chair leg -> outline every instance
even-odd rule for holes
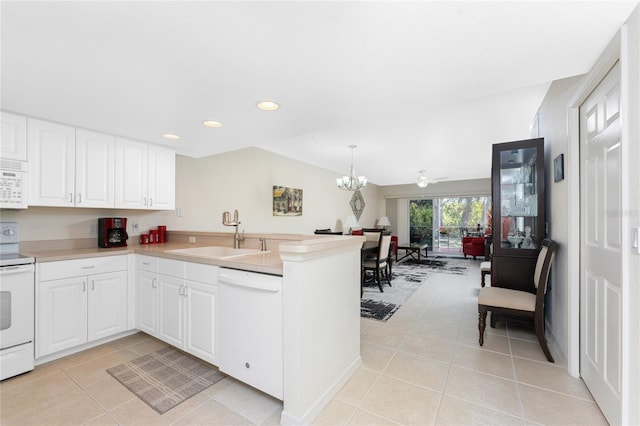
[[[488,272],[484,271],[482,271],[481,274],[481,287],[485,287],[485,279]]]
[[[376,269],[375,276],[377,282],[380,290],[380,292],[384,292],[381,282],[380,271],[380,269]]]
[[[483,347],[484,339],[484,333],[486,326],[486,321],[487,311],[479,311],[479,321],[478,325],[479,331],[479,345]]]
[[[550,352],[545,336],[544,325],[542,324],[538,324],[536,321],[534,324],[536,335],[538,339],[540,345],[546,357],[549,362],[555,362]]]

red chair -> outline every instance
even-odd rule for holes
[[[466,259],[467,255],[473,256],[474,261],[476,258],[476,256],[484,256],[485,252],[485,243],[486,241],[485,237],[463,237],[462,239],[463,253]]]

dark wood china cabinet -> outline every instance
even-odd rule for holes
[[[491,269],[491,285],[497,287],[506,287],[535,293],[533,278],[538,253],[545,235],[545,195],[544,138],[494,144],[492,152],[492,229],[493,249]]]

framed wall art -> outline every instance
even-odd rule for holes
[[[273,185],[273,216],[301,216],[303,209],[303,189],[290,188],[282,186],[277,186]]]
[[[564,154],[559,154],[554,160],[554,182],[558,182],[563,180],[564,178]]]

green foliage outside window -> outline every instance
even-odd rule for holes
[[[490,197],[453,197],[449,198],[410,200],[410,239],[412,243],[427,243],[432,248],[435,244],[433,232],[435,228],[438,239],[445,238],[447,246],[457,246],[461,237],[461,228],[475,229],[479,223],[482,230],[489,225],[487,212],[490,206]],[[440,211],[439,217],[433,217]]]

